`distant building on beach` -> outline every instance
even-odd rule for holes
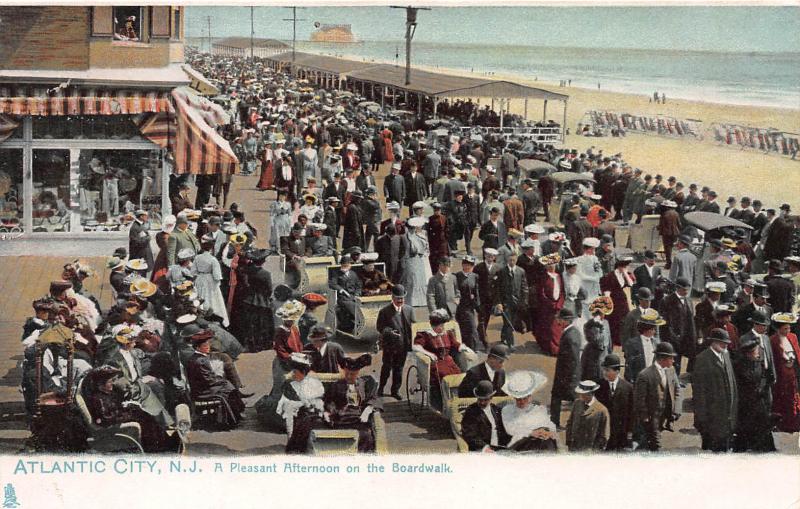
[[[311,35],[311,41],[314,42],[337,43],[355,43],[357,40],[351,29],[351,24],[321,24]]]
[[[253,50],[252,54],[256,57],[265,57],[284,52],[292,48],[287,44],[278,40],[272,39],[241,37],[229,37],[223,39],[215,40],[212,44],[212,54],[219,55],[246,57],[251,56],[251,44]]]

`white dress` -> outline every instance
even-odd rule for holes
[[[501,413],[502,421],[507,433],[512,437],[507,447],[512,447],[516,442],[529,436],[532,431],[540,428],[544,428],[553,433],[556,433],[556,426],[552,421],[545,407],[532,402],[523,409],[519,409],[513,402],[503,406]]]
[[[269,216],[271,223],[270,245],[277,248],[280,244],[280,238],[289,235],[292,224],[292,205],[287,201],[281,202],[277,200],[270,203],[269,212]]]
[[[299,400],[287,398],[285,394],[281,396],[276,408],[276,413],[285,420],[287,433],[291,435],[293,428],[293,422],[300,409],[304,407],[311,409],[315,409],[321,414],[324,409],[324,404],[322,398],[325,392],[324,387],[319,379],[307,376],[300,382],[292,380],[290,385],[299,399]]]
[[[583,316],[588,319],[588,307],[601,293],[600,280],[603,276],[602,267],[596,255],[582,255],[577,258],[577,270],[576,274],[580,276],[581,280],[581,286],[586,294],[586,298],[583,305]]]
[[[225,300],[220,289],[220,283],[222,276],[219,262],[210,252],[201,252],[195,259],[192,267],[192,271],[195,277],[194,282],[195,289],[199,297],[203,300],[202,309],[206,310],[223,319],[223,326],[227,327],[229,323]]]
[[[427,306],[427,285],[428,281],[432,275],[429,259],[429,245],[426,238],[413,232],[407,234],[409,242],[409,250],[404,279],[404,284],[407,294],[406,298],[409,304],[414,307]]]

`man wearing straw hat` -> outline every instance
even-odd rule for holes
[[[591,450],[600,451],[605,449],[610,433],[610,421],[608,409],[594,397],[599,386],[594,380],[584,380],[578,384],[575,390],[578,397],[573,404],[571,413],[566,428],[566,442],[570,452]]]

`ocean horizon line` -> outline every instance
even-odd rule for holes
[[[419,41],[414,41],[414,45],[460,47],[501,48],[541,48],[552,50],[604,51],[609,50],[642,53],[687,54],[717,55],[758,56],[800,56],[800,49],[796,51],[729,51],[698,49],[651,48],[618,47],[614,46],[568,46],[536,44],[507,44],[503,43],[491,44],[464,42]],[[329,42],[315,41],[308,39],[296,39],[296,43],[314,44],[326,47],[335,47],[340,46],[345,48],[364,43],[380,43],[388,45],[395,44],[399,45],[404,56],[405,39],[377,39],[365,38],[350,42]],[[186,36],[187,40],[202,42],[209,41],[207,36]],[[270,37],[255,37],[259,39],[271,39],[291,45],[293,40]],[[212,42],[230,37],[248,37],[248,35],[226,35],[212,37]]]

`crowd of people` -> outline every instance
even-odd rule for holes
[[[523,140],[468,138],[426,127],[423,119],[405,120],[357,107],[361,99],[349,92],[315,89],[258,61],[193,53],[188,63],[220,86],[233,118],[222,132],[252,165],[247,171],[258,176],[258,188],[277,192],[268,214],[269,249],[256,249],[258,232],[235,203],[223,209],[225,188],[210,206],[216,183],[174,177],[173,211],[154,238],[160,252],[153,253],[146,211],[137,211],[128,246],[109,259],[114,306],[104,311],[82,285],[90,268],[70,263],[45,299],[37,300],[22,337],[26,350],[25,400],[32,415],[39,393],[64,390],[63,379],[91,376],[82,387],[106,395],[87,399],[100,424],[130,419],[142,423],[149,450],[166,449],[177,403],[216,408],[213,425],[228,429],[239,424],[250,393],[243,385],[235,364],[242,353],[274,349],[271,391],[254,405],[263,425],[288,433],[286,452],[306,453],[312,429],[358,429],[360,452],[375,450],[374,420],[385,398],[401,399],[402,370],[409,354],[429,358],[431,404],[444,402],[439,381],[449,375],[466,373],[458,395],[477,399],[463,415],[462,436],[472,451],[659,450],[662,436],[683,412],[682,397],[691,383],[695,425],[706,451],[774,451],[773,431],[800,432],[800,374],[796,294],[800,279],[800,229],[787,203],[775,210],[745,196],[721,208],[715,191],[634,169],[619,153],[609,157],[593,147],[584,153]],[[379,311],[375,324],[382,363],[379,380],[359,375],[372,356],[347,357],[333,330],[318,322],[313,310],[328,304],[325,295],[298,292],[306,257],[333,256],[339,264],[328,285],[336,296],[337,330],[354,332],[362,296],[384,294],[392,300]],[[639,264],[616,239],[617,225],[640,220],[657,213],[666,264],[661,269],[657,253],[648,250]],[[505,373],[504,364],[531,333],[540,354],[555,357],[554,373],[525,370]],[[519,167],[521,158],[543,161],[587,178],[560,187],[547,173],[533,178]],[[684,217],[695,210],[738,220],[729,227],[701,229]],[[276,253],[286,257],[284,285],[276,285],[264,262]],[[549,408],[533,399],[552,378]],[[411,331],[419,313],[427,313],[429,326]],[[311,373],[340,374],[337,381],[323,383]],[[492,338],[491,322],[501,324],[499,338]],[[566,430],[566,444],[559,444],[559,430]]]

